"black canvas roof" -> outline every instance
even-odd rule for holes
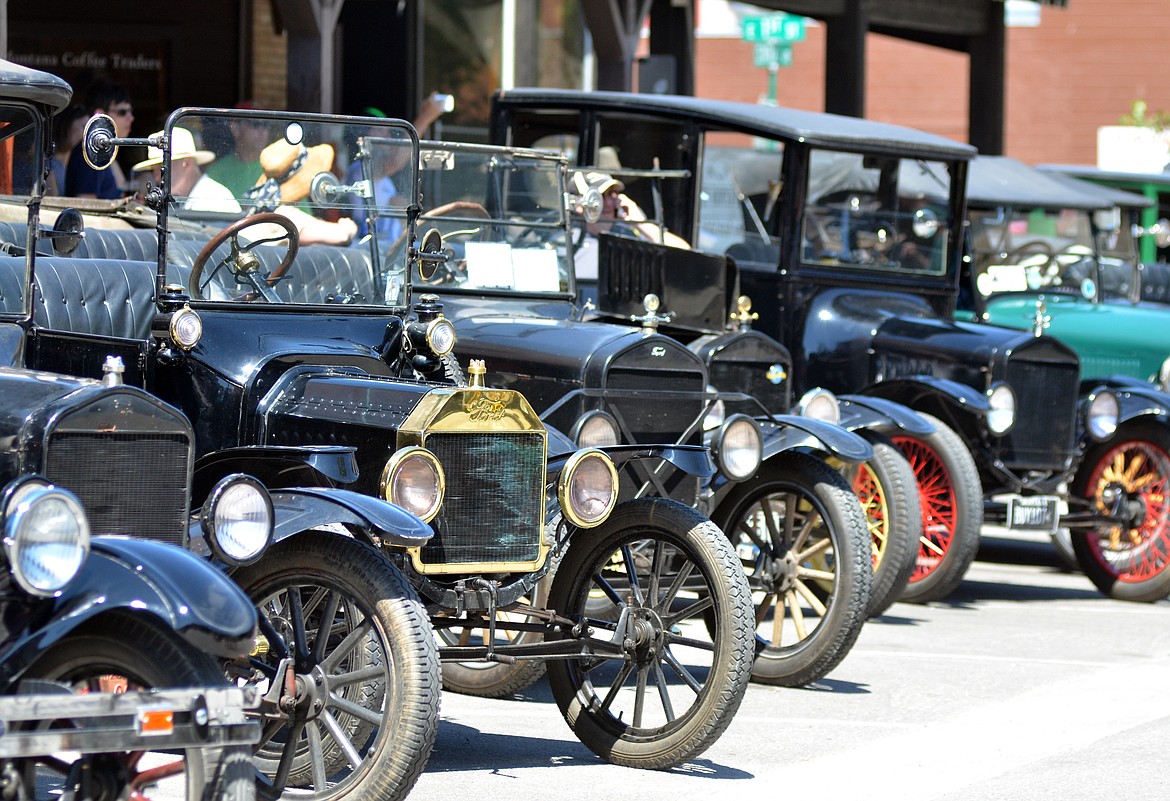
[[[55,75],[0,59],[0,96],[15,99],[28,101],[49,106],[54,113],[65,107],[72,97],[72,89],[68,83]]]
[[[530,103],[546,106],[563,104],[567,108],[625,108],[632,112],[657,112],[665,115],[689,117],[715,127],[733,127],[766,136],[800,141],[827,147],[864,149],[916,155],[927,158],[968,159],[977,153],[973,147],[944,137],[897,125],[832,114],[730,101],[685,96],[522,88],[496,92],[507,103]]]
[[[968,205],[972,207],[987,207],[1010,206],[1016,208],[1042,208],[1053,209],[1068,208],[1093,210],[1112,207],[1112,203],[1099,192],[1091,191],[1081,182],[1072,184],[1009,157],[980,155],[971,162],[968,172],[967,189]]]

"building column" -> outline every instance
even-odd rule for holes
[[[857,117],[865,117],[866,41],[868,19],[865,12],[863,0],[845,0],[843,13],[839,16],[826,20],[825,112]]]
[[[288,108],[294,110],[335,113],[337,104],[335,95],[337,50],[336,45],[337,22],[345,0],[274,0],[288,36],[287,71]]]
[[[1004,155],[1005,85],[1006,35],[1003,3],[987,3],[987,17],[984,35],[971,37],[969,44],[969,99],[968,118],[969,142],[985,155]]]

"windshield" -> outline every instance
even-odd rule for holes
[[[1090,298],[1096,297],[1096,261],[1090,212],[1076,209],[1046,210],[995,209],[987,210],[972,209],[969,214],[971,225],[972,266],[975,277],[975,289],[985,298],[1003,293],[1044,291],[1077,294]]]
[[[430,275],[421,277],[416,269],[413,280],[416,284],[466,290],[499,290],[523,293],[571,292],[572,285],[572,248],[566,229],[565,160],[559,156],[545,152],[458,144],[423,142],[420,160],[423,213],[419,222],[419,231],[439,230],[449,259]]]
[[[803,222],[802,261],[816,265],[856,267],[890,273],[945,274],[947,266],[947,242],[952,223],[949,216],[950,173],[943,162],[819,150],[811,151]]]
[[[258,301],[273,304],[366,304],[400,306],[406,302],[408,258],[412,233],[408,211],[415,202],[417,187],[417,139],[410,125],[397,120],[276,113],[197,110],[173,115],[167,128],[171,168],[165,179],[170,201],[166,204],[168,281],[184,284],[195,298],[211,301]],[[163,151],[151,147],[133,169],[140,190],[163,179]]]
[[[0,195],[16,196],[15,202],[0,203],[0,239],[5,245],[0,248],[0,315],[28,315],[29,303],[27,261],[23,254],[27,229],[22,228],[29,222],[32,209],[27,199],[42,190],[39,182],[44,164],[41,153],[42,131],[39,115],[24,105],[0,106]],[[64,167],[54,160],[49,166],[51,174],[63,173]],[[41,222],[51,224],[55,216],[52,212],[41,215]]]

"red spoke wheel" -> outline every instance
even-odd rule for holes
[[[925,602],[945,598],[959,585],[977,552],[982,521],[982,490],[974,462],[962,439],[942,421],[923,413],[923,417],[935,426],[935,432],[921,437],[897,434],[891,439],[907,459],[917,479],[922,516],[922,531],[916,564],[901,600],[913,602]]]
[[[868,616],[875,617],[886,611],[904,592],[910,576],[915,569],[922,528],[922,520],[915,476],[907,460],[891,441],[873,432],[863,432],[874,448],[874,458],[852,469],[842,468],[861,504],[870,536],[873,571]]]
[[[1170,450],[1170,435],[1156,428],[1144,427],[1088,450],[1074,488],[1074,495],[1089,500],[1093,511],[1114,516],[1117,521],[1085,532],[1073,532],[1073,544],[1079,565],[1101,592],[1115,598],[1137,601],[1156,601],[1170,596]]]

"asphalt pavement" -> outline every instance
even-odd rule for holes
[[[693,762],[669,771],[643,771],[606,764],[578,742],[564,723],[543,680],[515,699],[487,700],[445,693],[436,750],[410,797],[411,801],[449,801],[453,798],[678,800],[683,799],[796,798],[919,801],[1022,801],[1112,799],[1167,801],[1170,793],[1170,602],[1135,604],[1105,599],[1082,574],[1066,571],[1045,539],[1004,538],[991,532],[960,589],[946,601],[923,605],[895,604],[885,616],[868,622],[852,652],[827,678],[808,688],[796,689],[751,685],[737,716],[719,741]]]

